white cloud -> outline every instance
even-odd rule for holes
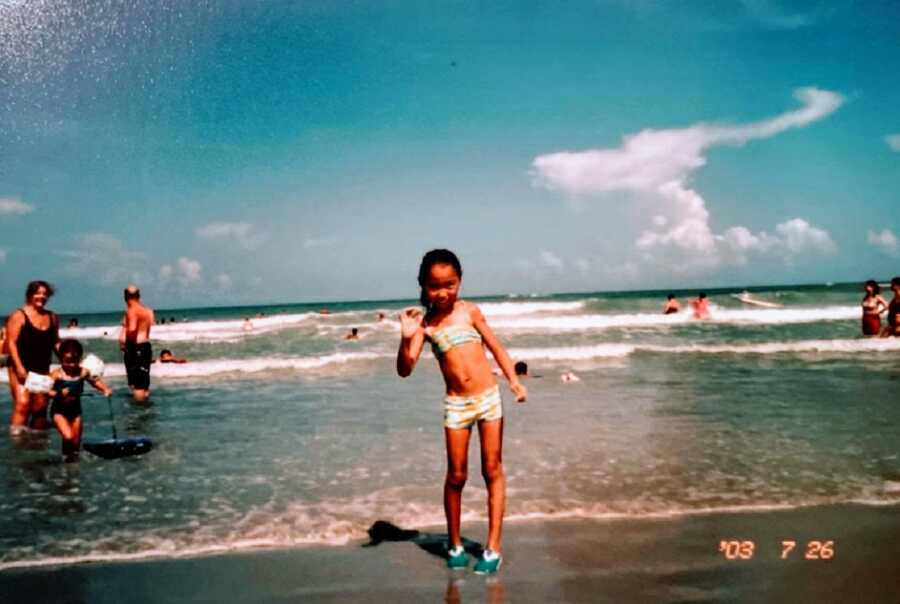
[[[900,152],[900,134],[892,134],[894,135],[889,135],[885,137],[885,141],[892,150]]]
[[[590,271],[591,265],[590,261],[584,258],[575,258],[574,264],[581,273],[586,273]]]
[[[621,147],[559,152],[537,156],[532,162],[534,185],[575,197],[594,196],[607,202],[613,192],[637,193],[643,199],[649,200],[657,211],[651,220],[656,230],[646,230],[636,238],[635,247],[646,262],[664,262],[684,268],[688,266],[709,267],[724,261],[743,263],[748,251],[761,252],[777,248],[788,261],[790,255],[835,248],[828,234],[799,218],[776,226],[777,236],[755,235],[744,227],[733,227],[720,236],[712,231],[705,199],[690,186],[690,175],[706,164],[706,152],[717,145],[741,146],[750,141],[772,137],[789,129],[803,127],[828,116],[840,107],[845,99],[837,93],[812,87],[797,89],[793,95],[803,104],[800,108],[774,117],[743,125],[700,123],[683,128],[659,130],[648,129],[623,137]]]
[[[6,261],[7,255],[7,251],[3,249],[0,249],[0,263],[5,263]]]
[[[539,255],[540,262],[542,266],[556,270],[562,270],[564,265],[563,261],[559,256],[548,250],[542,250]]]
[[[197,228],[195,232],[198,237],[205,239],[230,239],[236,241],[242,247],[247,250],[252,250],[258,248],[266,239],[265,235],[256,231],[254,225],[247,223],[237,223],[215,222]]]
[[[0,216],[14,215],[15,216],[24,215],[33,211],[34,207],[20,200],[11,198],[0,198]]]
[[[127,249],[123,242],[105,232],[90,232],[77,237],[75,249],[62,252],[63,256],[72,260],[66,268],[71,274],[84,275],[105,285],[134,283],[143,284],[153,279],[145,270],[147,259],[144,254]]]
[[[228,274],[222,273],[217,275],[215,279],[216,285],[219,291],[223,293],[231,290],[233,286],[233,282],[231,277]]]
[[[898,252],[898,241],[896,235],[890,230],[886,228],[879,233],[870,230],[867,234],[867,239],[868,243],[882,250],[891,254],[894,254]]]
[[[164,285],[174,280],[184,287],[188,287],[200,283],[202,276],[202,266],[200,262],[186,257],[180,257],[177,261],[174,266],[166,264],[161,267],[159,271],[160,282]]]

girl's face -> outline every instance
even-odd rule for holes
[[[62,369],[69,375],[75,375],[79,371],[80,365],[80,359],[77,354],[68,353],[63,355],[61,362]]]
[[[431,306],[435,307],[441,310],[452,308],[457,298],[461,281],[459,276],[453,266],[448,264],[436,264],[431,267],[429,275],[424,287],[427,298]]]
[[[872,294],[873,296],[874,291],[871,285],[866,284],[864,287],[866,294],[871,296]]]
[[[40,285],[32,295],[29,301],[32,306],[36,308],[40,309],[44,307],[49,297],[48,290],[44,287]]]

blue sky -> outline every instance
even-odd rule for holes
[[[461,255],[469,294],[581,291],[881,279],[900,272],[900,77],[900,7],[894,3],[734,1],[712,3],[597,0],[590,2],[352,2],[96,3],[89,10],[80,4],[1,0],[0,15],[0,302],[8,309],[20,303],[27,280],[43,277],[59,286],[55,309],[77,311],[118,308],[123,285],[136,280],[153,306],[170,306],[416,297],[415,273],[422,254],[432,247],[449,247]]]

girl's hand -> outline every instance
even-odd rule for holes
[[[510,383],[510,388],[516,397],[516,401],[520,403],[527,401],[527,388],[520,382]]]
[[[400,311],[399,318],[401,325],[401,334],[402,338],[407,339],[412,338],[421,326],[423,318],[422,312],[417,307],[410,307]]]
[[[16,374],[18,381],[23,385],[27,378],[27,372],[23,369],[25,368],[17,368],[16,370]]]

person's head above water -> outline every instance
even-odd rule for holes
[[[705,292],[700,292],[697,298],[701,300],[706,299],[707,296]]]
[[[671,300],[675,299],[675,295],[671,293],[670,292],[667,296],[667,300]]]
[[[160,353],[160,359],[168,358],[172,357],[172,353],[171,351],[167,349],[163,349]]]
[[[444,308],[454,303],[457,297],[462,276],[462,268],[457,256],[448,249],[435,249],[426,253],[423,258],[419,269],[418,282],[421,288],[420,301],[425,308],[430,310],[434,307]]]
[[[354,336],[358,335],[358,328],[354,327],[351,330],[351,334]]]
[[[881,290],[879,285],[876,280],[871,280],[871,279],[866,281],[864,285],[864,289],[872,295],[876,295],[880,294]]]
[[[528,375],[528,367],[526,362],[522,361],[517,361],[514,366],[514,370],[516,375]]]
[[[138,287],[133,284],[129,284],[124,290],[124,299],[126,302],[132,300],[140,300],[140,291]]]

